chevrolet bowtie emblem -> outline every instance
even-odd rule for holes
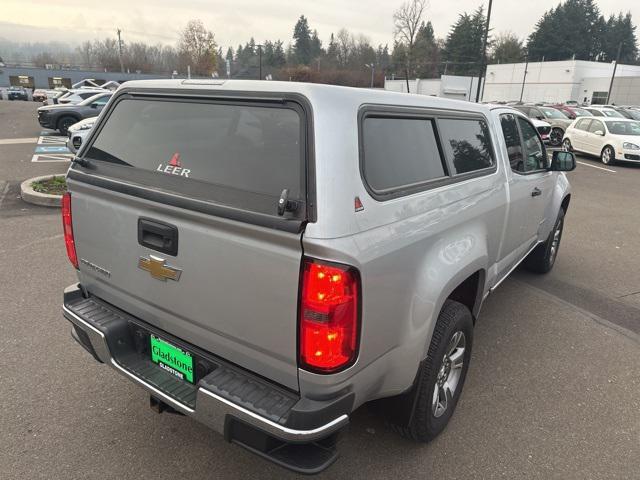
[[[139,258],[138,267],[150,273],[153,278],[164,281],[168,279],[179,281],[182,270],[166,265],[166,260],[152,255],[148,258],[142,257]]]

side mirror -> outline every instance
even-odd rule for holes
[[[596,130],[594,133],[599,136],[604,136],[604,132],[601,130]]]
[[[545,120],[545,117],[540,115],[536,117],[537,119],[542,121]]]
[[[91,105],[90,103],[90,108],[95,109],[97,109],[98,105],[97,103],[92,103]]]
[[[564,151],[553,151],[552,157],[551,164],[549,168],[550,171],[573,171],[576,167],[576,162],[574,154],[572,152]]]

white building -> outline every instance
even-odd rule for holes
[[[439,79],[416,79],[408,81],[409,93],[413,93],[464,100],[470,100],[475,101],[477,90],[477,77],[471,77],[444,75]],[[400,92],[407,93],[407,80],[403,79],[385,79],[385,89]]]
[[[571,100],[581,103],[605,103],[614,66],[614,63],[605,63],[575,60],[540,62],[529,62],[525,79],[525,63],[488,65],[483,97],[483,101],[506,101],[521,100],[527,102],[564,102]],[[618,104],[640,104],[640,66],[619,64],[616,70],[616,77],[610,102]]]

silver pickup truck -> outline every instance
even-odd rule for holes
[[[188,415],[223,434],[229,440],[287,468],[306,473],[320,472],[337,458],[337,435],[347,424],[352,411],[371,402],[397,432],[416,441],[429,441],[444,429],[459,400],[471,356],[473,329],[484,299],[523,261],[526,267],[544,274],[554,265],[570,200],[570,187],[564,172],[576,168],[573,153],[556,151],[550,157],[531,122],[518,110],[400,93],[289,82],[185,80],[129,81],[113,96],[67,173],[69,192],[62,198],[65,247],[80,281],[65,290],[63,312],[72,325],[72,336],[98,361],[108,365],[148,392],[154,409]]]

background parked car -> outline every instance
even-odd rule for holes
[[[47,105],[38,108],[38,121],[42,127],[52,129],[58,130],[61,134],[66,135],[70,126],[85,118],[96,117],[101,111],[113,94],[112,92],[102,92],[87,99],[76,105],[71,104]]]
[[[97,94],[106,92],[111,93],[106,90],[100,88],[98,89],[81,88],[79,89],[72,89],[67,91],[62,95],[58,97],[54,98],[54,104],[78,104],[91,97]]]
[[[618,160],[640,163],[640,122],[633,120],[602,117],[598,118],[579,118],[568,128],[563,141],[563,148],[568,151],[577,151],[591,155],[599,156],[603,164],[608,165]]]
[[[532,122],[539,134],[544,143],[547,144],[549,143],[549,138],[552,127],[548,122],[543,121],[536,119],[531,119]]]
[[[640,120],[640,111],[639,111],[632,109],[620,107],[613,107],[613,110],[617,111],[619,113],[624,117],[630,119],[636,120]]]
[[[625,118],[623,115],[616,111],[611,108],[599,107],[590,106],[590,107],[584,109],[588,111],[594,116],[599,117],[621,118]]]
[[[28,101],[29,98],[27,90],[23,87],[16,86],[12,86],[8,88],[7,93],[8,100],[19,100]]]
[[[592,116],[591,113],[586,110],[575,105],[558,104],[550,105],[550,106],[559,110],[563,113],[570,119],[574,119],[581,116]]]
[[[67,147],[72,153],[76,153],[84,142],[94,125],[98,117],[89,117],[74,124],[68,128],[68,134]]]
[[[526,105],[516,105],[513,107],[521,111],[530,118],[548,122],[551,126],[551,131],[549,135],[549,144],[552,146],[561,146],[565,130],[571,125],[572,121],[563,113],[561,111],[551,107]]]
[[[42,89],[37,89],[33,91],[32,97],[33,101],[39,102],[43,102],[45,101],[47,97],[46,90]]]

